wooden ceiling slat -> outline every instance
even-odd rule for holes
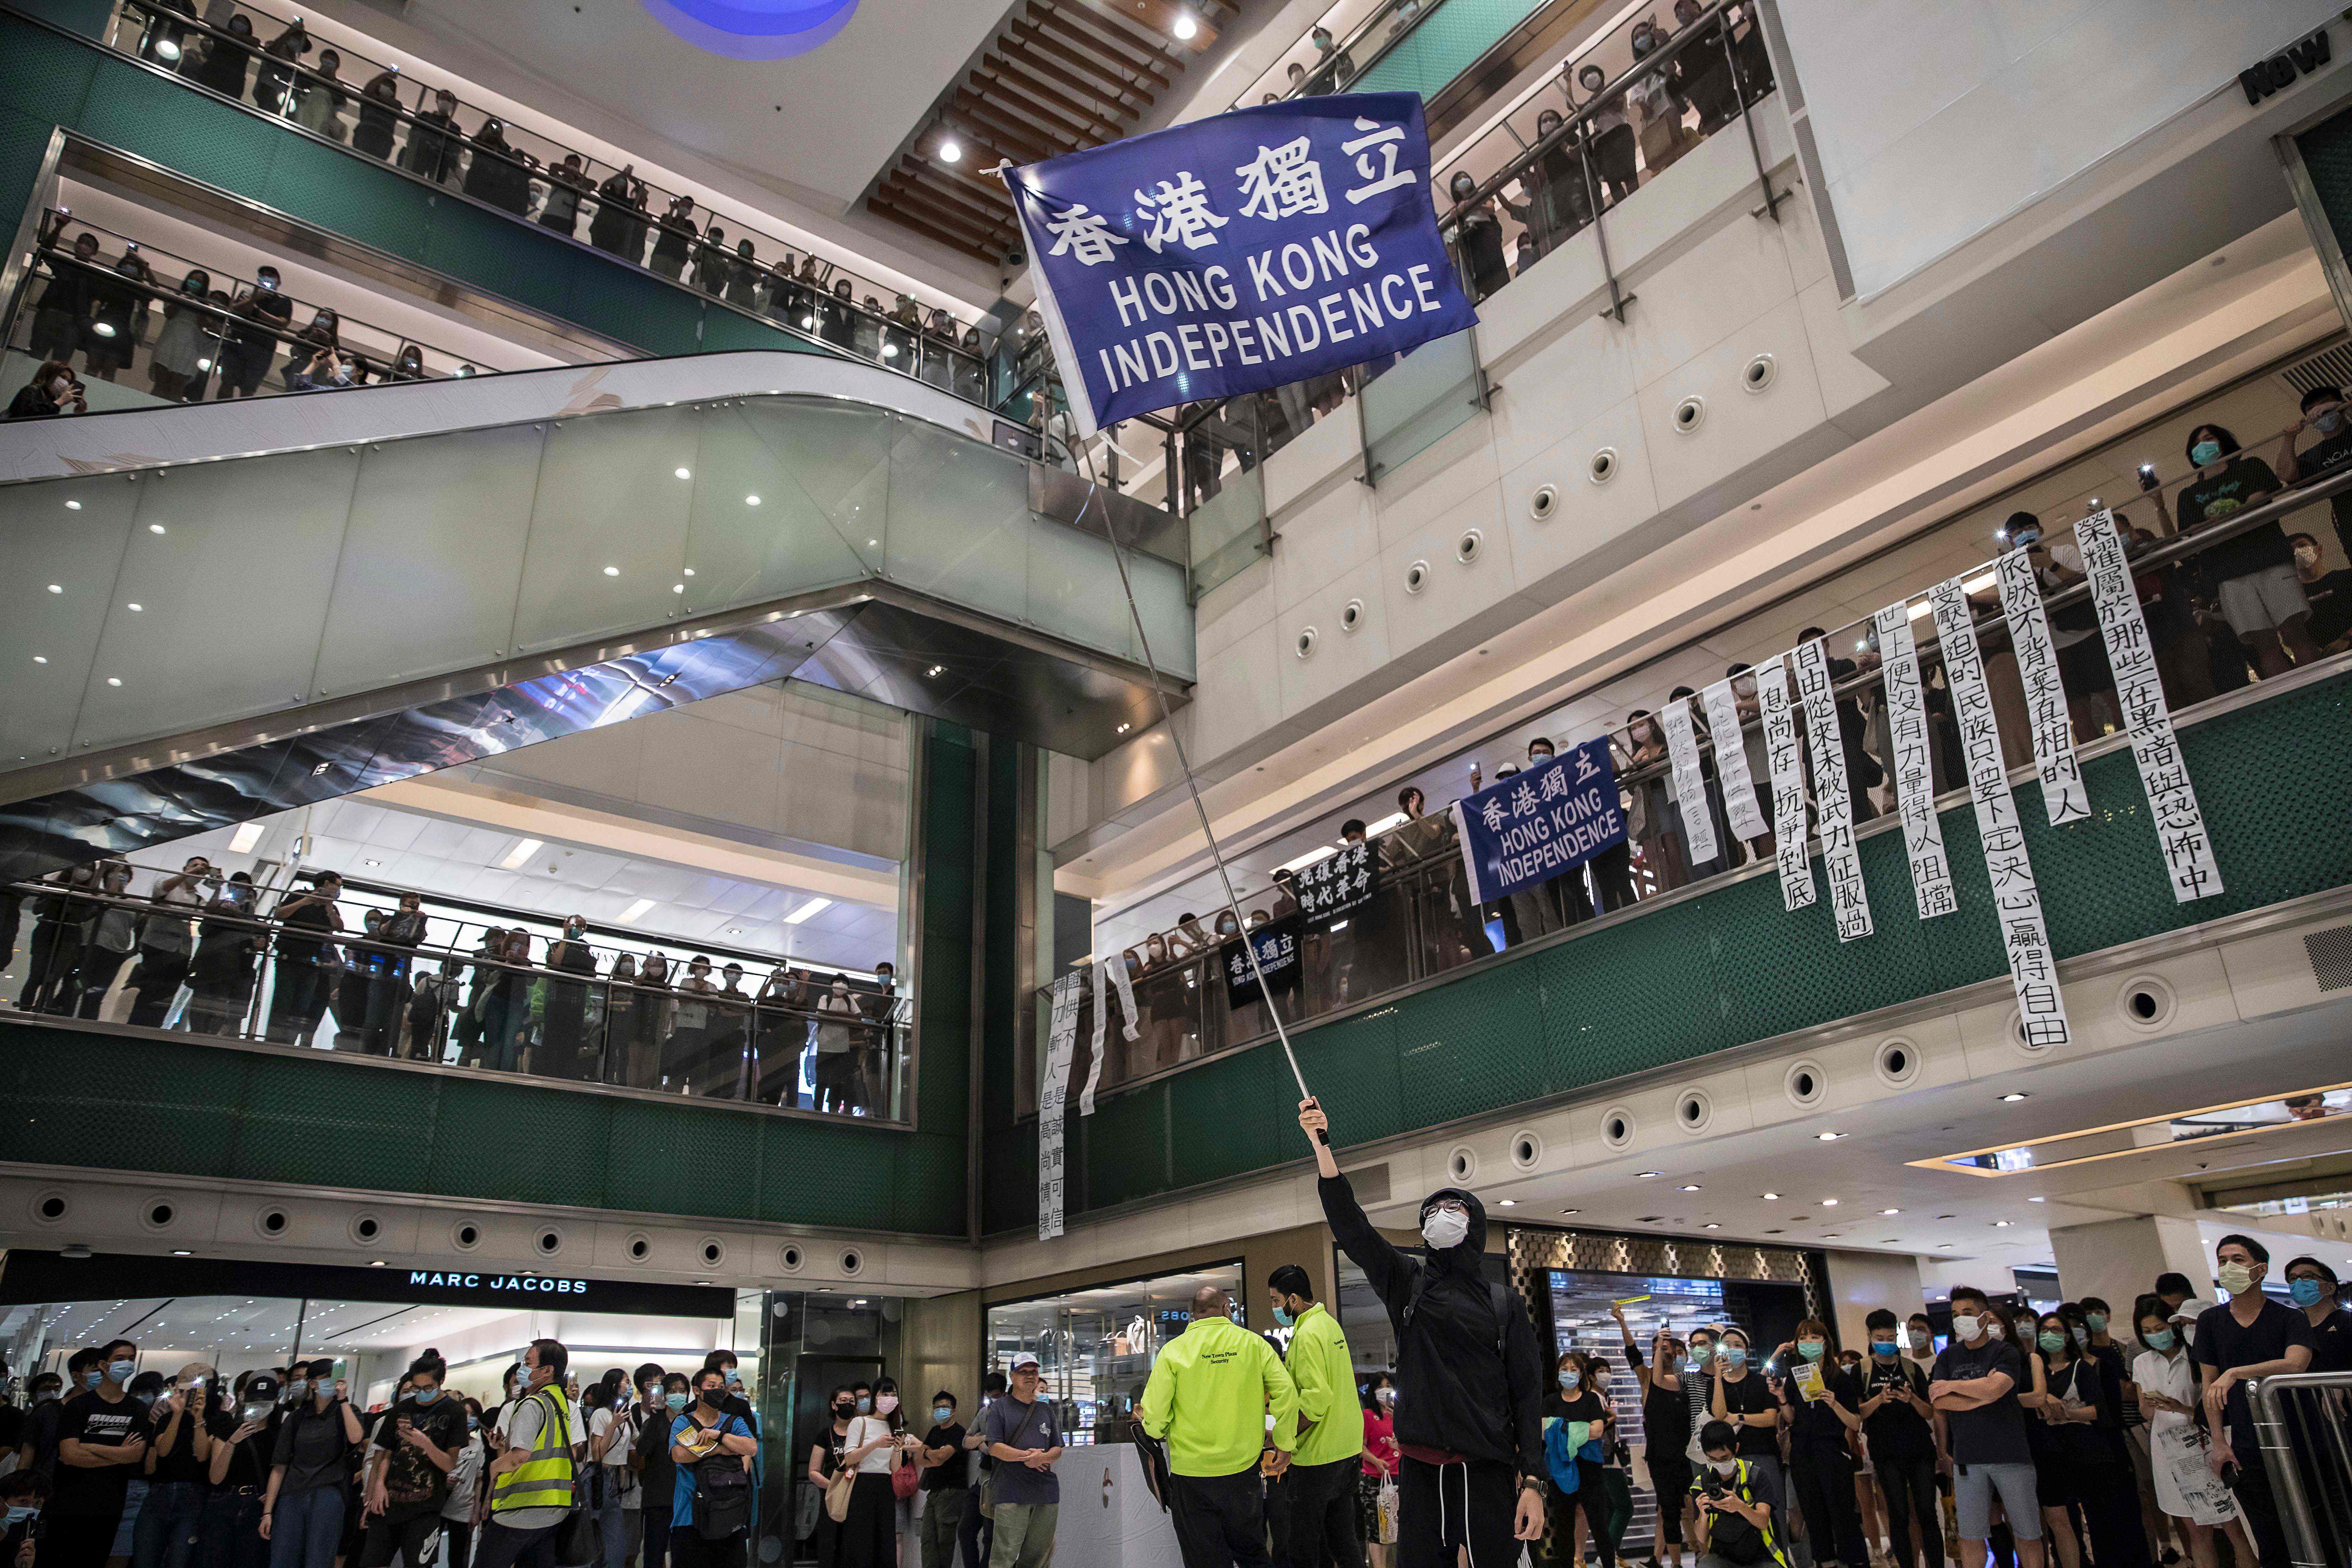
[[[1157,56],[1138,47],[1111,22],[1088,11],[1040,5],[1033,2],[1029,12],[1054,31],[1099,53],[1130,71],[1140,71],[1154,79],[1163,91],[1172,84],[1173,75]]]
[[[994,131],[996,140],[1004,149],[1019,154],[1021,163],[1035,162],[1076,149],[1072,146],[1047,139],[1045,133],[1036,126],[1024,124],[1017,114],[1000,105],[990,103],[960,86],[954,92],[952,102],[957,111]]]
[[[1115,5],[1103,0],[1045,0],[1056,9],[1080,18],[1105,31],[1142,59],[1155,60],[1165,58],[1165,52],[1179,47],[1169,33],[1156,30],[1128,13],[1127,6],[1132,0]]]
[[[1133,107],[1137,113],[1149,109],[1157,91],[1150,81],[1134,72],[1120,69],[1079,51],[1060,37],[1048,32],[1041,22],[1023,21],[1007,29],[1007,39],[1021,48],[1054,59],[1098,83],[1089,90],[1126,111],[1129,96],[1140,100]]]
[[[1016,51],[1004,56],[988,54],[983,59],[981,70],[1018,86],[1083,128],[1091,136],[1100,140],[1117,139],[1124,126],[1090,104],[1079,102],[1056,88],[1066,88],[1091,100],[1096,95],[1060,68]]]
[[[993,54],[986,56],[975,72],[975,85],[984,82],[993,86],[999,92],[1028,100],[1041,114],[1050,116],[1057,125],[1064,127],[1082,145],[1118,138],[1119,128],[1039,80],[1031,70]]]
[[[889,181],[919,189],[982,234],[1011,229],[1013,219],[1009,201],[1001,200],[992,207],[961,184],[939,179],[920,160],[908,157],[888,177]]]
[[[955,236],[936,226],[919,214],[869,199],[869,208],[885,220],[897,223],[953,249],[991,261],[1001,260],[1002,250],[992,250]]]

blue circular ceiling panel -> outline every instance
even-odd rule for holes
[[[783,58],[809,52],[826,43],[841,30],[856,8],[857,0],[639,0],[645,10],[676,36],[708,52],[739,59],[758,60]]]

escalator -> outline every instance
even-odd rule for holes
[[[21,879],[104,854],[118,854],[791,675],[959,724],[1092,758],[1159,712],[1106,531],[1114,529],[1172,704],[1194,673],[1181,522],[988,441],[971,405],[886,370],[805,354],[721,353],[6,425],[0,438],[0,535],[14,570],[0,585],[0,665],[12,678],[0,727],[0,877]]]

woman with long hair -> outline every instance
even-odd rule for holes
[[[843,1465],[855,1473],[846,1518],[842,1521],[838,1568],[897,1568],[897,1505],[892,1477],[903,1458],[903,1417],[898,1414],[896,1384],[883,1378],[876,1384],[873,1414],[854,1415],[844,1441]]]
[[[270,1544],[270,1568],[332,1568],[348,1504],[350,1450],[362,1440],[359,1416],[348,1402],[335,1394],[333,1361],[320,1360],[294,1368],[294,1380],[302,1395],[285,1411],[277,1434],[260,1521],[260,1533]]]
[[[859,1421],[855,1389],[850,1384],[835,1384],[829,1397],[831,1422],[819,1435],[811,1450],[806,1468],[808,1480],[822,1492],[849,1463],[849,1440]],[[818,1568],[843,1568],[845,1541],[843,1524],[833,1520],[829,1510],[820,1507],[812,1544]]]
[[[1360,1387],[1364,1447],[1358,1492],[1360,1536],[1365,1544],[1370,1568],[1389,1568],[1391,1542],[1382,1526],[1380,1503],[1382,1489],[1391,1488],[1401,1467],[1402,1453],[1395,1437],[1393,1412],[1396,1391],[1394,1380],[1387,1372],[1373,1372]]]

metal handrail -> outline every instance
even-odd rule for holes
[[[2323,1405],[2334,1405],[2334,1419],[2322,1421],[2320,1428],[2327,1451],[2314,1458],[2315,1475],[2352,1478],[2352,1424],[2347,1420],[2347,1402],[2352,1402],[2352,1372],[2336,1371],[2280,1374],[2249,1381],[2247,1396],[2266,1471],[2295,1568],[2328,1568],[2352,1548],[2352,1520],[2329,1519],[2333,1541],[2323,1541],[2284,1407],[2285,1396],[2307,1390],[2316,1394]]]

